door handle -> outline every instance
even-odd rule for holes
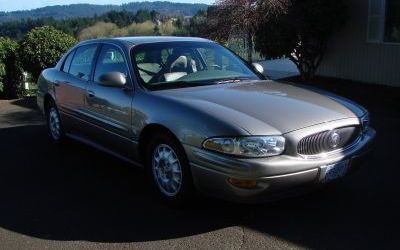
[[[89,90],[88,92],[87,90],[87,93],[88,97],[92,98],[95,97],[95,93],[94,92]]]

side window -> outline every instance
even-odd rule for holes
[[[94,45],[88,45],[80,47],[76,50],[75,54],[72,60],[70,68],[69,73],[75,76],[84,80],[89,80],[94,58],[96,53],[97,45],[93,44]]]
[[[127,77],[128,73],[128,70],[125,59],[121,51],[116,47],[112,45],[104,44],[100,52],[97,62],[95,70],[94,80],[97,81],[99,80],[100,76],[106,73],[113,72],[119,72],[125,74]]]
[[[137,64],[141,64],[145,62],[145,53],[143,52],[139,52],[141,53],[137,53],[135,57],[136,62]]]
[[[71,52],[70,52],[65,60],[61,70],[64,72],[68,73],[70,68],[71,63],[75,52],[75,50]]]
[[[165,49],[161,50],[161,57],[162,63],[166,64],[164,63],[166,63],[168,58],[172,53],[172,49]]]

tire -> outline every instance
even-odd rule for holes
[[[154,188],[163,201],[175,205],[182,205],[194,196],[195,192],[189,164],[183,148],[179,142],[171,135],[166,133],[154,136],[150,141],[146,155],[146,167],[151,178]]]
[[[59,144],[63,142],[65,139],[65,135],[63,130],[59,113],[54,101],[50,101],[48,105],[47,106],[46,113],[47,127],[48,135],[50,139],[53,143]]]

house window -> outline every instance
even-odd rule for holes
[[[400,0],[369,0],[368,31],[368,42],[377,43],[385,42],[392,43],[400,43]]]
[[[368,27],[368,42],[373,42],[377,43],[382,42],[385,12],[384,10],[385,4],[385,0],[369,0],[369,4]]]
[[[385,25],[384,38],[384,42],[395,43],[400,43],[400,0],[386,0],[386,12]]]

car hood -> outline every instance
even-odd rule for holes
[[[160,94],[179,101],[208,113],[219,119],[236,124],[251,134],[263,134],[267,133],[271,134],[286,133],[306,127],[331,121],[358,117],[357,113],[363,112],[362,108],[358,108],[353,102],[348,104],[342,99],[339,101],[335,98],[291,85],[270,81],[253,81],[247,82],[187,88],[157,91]]]

